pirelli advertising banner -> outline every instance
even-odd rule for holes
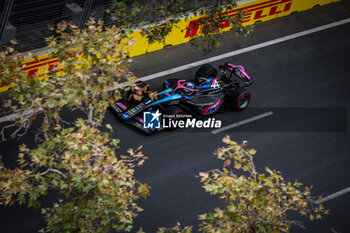
[[[237,7],[227,12],[228,15],[234,17],[237,13],[237,9],[246,12],[242,22],[244,26],[251,25],[257,22],[261,22],[288,15],[293,12],[302,11],[309,9],[317,5],[324,5],[333,2],[340,1],[338,0],[253,0],[251,1],[248,0],[244,1],[238,1]],[[192,36],[201,35],[201,30],[195,22],[206,16],[189,17],[179,21],[165,39],[165,43],[160,43],[148,44],[147,38],[141,35],[141,31],[136,31],[131,34],[131,37],[135,40],[135,44],[130,49],[130,55],[131,57],[162,49],[166,46],[172,46],[188,42]],[[42,78],[46,76],[48,69],[59,61],[55,57],[49,58],[47,54],[38,56],[38,60],[31,58],[25,60],[22,65],[22,69],[27,73],[29,77],[36,73]],[[5,86],[0,83],[0,91],[6,91],[10,86]],[[230,30],[230,26],[223,23],[223,32]]]

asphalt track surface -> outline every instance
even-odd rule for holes
[[[124,153],[127,148],[144,145],[143,151],[150,159],[135,172],[138,179],[152,186],[150,197],[139,202],[144,211],[136,218],[135,229],[141,226],[147,232],[154,232],[160,227],[170,227],[180,222],[184,225],[195,225],[195,233],[199,222],[197,215],[212,210],[221,203],[214,197],[205,192],[196,176],[199,172],[222,167],[222,162],[216,159],[212,154],[215,149],[223,145],[221,139],[227,134],[237,141],[247,140],[250,146],[258,150],[255,162],[259,171],[266,166],[281,171],[286,180],[292,181],[296,179],[307,185],[314,185],[313,194],[326,196],[346,188],[350,187],[350,141],[349,118],[350,100],[350,23],[222,60],[211,63],[216,66],[226,61],[244,65],[248,73],[254,80],[254,84],[249,88],[254,96],[248,110],[241,112],[227,112],[218,114],[214,117],[223,121],[223,127],[269,111],[275,114],[264,118],[214,135],[208,130],[197,131],[185,129],[169,132],[161,132],[148,136],[120,122],[110,110],[105,119],[115,129],[115,134],[121,141],[119,152]],[[224,46],[211,54],[205,55],[186,44],[170,48],[135,58],[131,69],[141,77],[235,50],[350,17],[350,3],[344,1],[256,25],[253,34],[247,38],[238,38],[230,33],[224,34]],[[332,212],[320,220],[311,222],[292,214],[291,218],[302,221],[306,229],[293,227],[291,232],[350,232],[350,192],[337,198],[329,200],[325,204]],[[44,224],[39,211],[19,206],[0,209],[1,232],[35,232]],[[149,81],[153,89],[158,90],[163,80],[167,78],[192,78],[197,69],[193,68]],[[0,152],[4,157],[5,163],[13,164],[15,158],[4,155],[16,152],[15,145],[19,142],[10,141],[0,144]],[[30,135],[20,141],[31,143]],[[47,197],[45,203],[51,200]]]

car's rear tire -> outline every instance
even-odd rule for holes
[[[236,90],[235,90],[231,96],[230,97],[231,102],[230,104],[233,109],[237,111],[241,111],[248,107],[249,104],[251,99],[251,93],[249,92],[244,88],[240,88]]]
[[[201,66],[196,73],[195,78],[195,82],[198,83],[200,77],[208,78],[211,77],[216,77],[217,75],[217,71],[212,65],[208,64],[205,64]]]

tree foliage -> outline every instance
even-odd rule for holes
[[[11,113],[26,113],[15,124],[25,131],[30,125],[31,120],[36,117],[37,111],[30,110],[40,110],[44,117],[44,133],[48,130],[53,130],[55,124],[62,123],[59,113],[66,107],[74,110],[78,109],[84,112],[92,125],[100,125],[107,107],[111,89],[115,87],[122,76],[128,76],[126,65],[127,64],[128,48],[131,42],[123,40],[118,36],[119,29],[114,26],[110,27],[105,27],[102,21],[96,22],[90,19],[85,30],[81,31],[75,25],[64,22],[59,23],[56,28],[50,28],[55,31],[55,35],[47,38],[48,46],[51,50],[50,58],[57,58],[59,63],[50,67],[51,77],[43,80],[37,76],[33,76],[29,79],[25,78],[25,73],[20,69],[20,65],[23,60],[24,55],[8,48],[7,50],[0,52],[3,59],[1,59],[1,81],[11,83],[12,87],[8,92],[9,99],[5,106],[9,108]],[[61,77],[57,78],[57,73],[61,73]],[[2,135],[6,128],[5,126],[2,130]]]
[[[181,224],[180,223],[176,223],[178,224],[171,228],[160,228],[158,229],[158,233],[191,233],[193,228],[192,226],[181,227]]]
[[[200,172],[199,176],[206,192],[217,196],[219,200],[224,203],[224,208],[215,208],[214,212],[205,213],[199,216],[200,223],[199,227],[202,232],[215,233],[230,233],[235,232],[240,233],[269,232],[288,232],[292,224],[302,226],[300,222],[289,220],[287,214],[293,211],[311,219],[320,219],[322,214],[330,213],[323,206],[321,197],[316,201],[311,195],[311,187],[302,188],[302,184],[298,181],[290,182],[285,181],[280,172],[265,167],[265,172],[258,172],[254,165],[253,158],[256,153],[256,149],[246,149],[247,141],[239,144],[226,136],[222,141],[228,145],[218,149],[215,153],[217,158],[224,161],[223,168],[211,170],[207,172]],[[184,233],[191,232],[192,228],[182,229],[179,224],[172,228],[161,228],[159,232],[169,232]]]
[[[127,155],[116,156],[115,151],[118,145],[118,140],[111,137],[112,127],[102,122],[111,97],[111,89],[120,82],[116,76],[122,77],[128,73],[126,67],[129,42],[121,39],[118,35],[119,31],[116,27],[104,27],[103,22],[90,20],[85,30],[80,30],[74,25],[62,22],[55,29],[55,35],[47,39],[48,45],[52,50],[51,58],[57,57],[60,65],[51,68],[51,77],[39,81],[40,77],[25,78],[19,66],[24,57],[10,48],[0,52],[1,81],[12,82],[12,87],[8,93],[9,98],[6,105],[11,113],[18,113],[22,116],[14,122],[4,127],[1,132],[5,140],[6,129],[14,128],[13,137],[24,135],[36,118],[41,124],[36,135],[36,144],[33,149],[21,144],[18,159],[18,166],[14,169],[7,168],[4,163],[0,163],[0,205],[26,204],[30,207],[40,207],[40,197],[49,193],[56,193],[57,201],[50,207],[41,210],[48,224],[42,231],[63,232],[106,232],[112,229],[119,231],[131,231],[133,220],[142,209],[135,203],[139,198],[147,196],[150,187],[136,180],[134,176],[134,167],[142,165],[146,158],[140,150],[129,150]],[[79,117],[68,122],[64,119],[68,112],[78,111]],[[56,77],[58,72],[62,73],[63,77]],[[35,109],[40,111],[29,111]]]
[[[246,143],[240,144],[236,143],[226,136],[223,140],[227,147],[219,148],[215,154],[218,159],[224,160],[224,165],[222,170],[214,170],[207,172],[200,173],[201,181],[205,190],[211,194],[216,196],[225,203],[225,209],[217,208],[212,213],[208,213],[198,216],[202,222],[199,228],[204,232],[288,232],[291,224],[301,224],[287,218],[287,213],[293,211],[297,212],[303,216],[307,216],[311,219],[317,218],[321,218],[321,214],[328,213],[321,205],[317,205],[311,194],[311,187],[306,187],[302,190],[302,185],[299,181],[289,182],[285,181],[280,172],[265,167],[265,172],[258,172],[254,165],[253,158],[257,150],[252,149],[245,149]]]
[[[16,202],[20,204],[27,203],[28,207],[40,207],[39,198],[51,190],[56,190],[60,193],[58,201],[49,208],[41,209],[48,224],[44,231],[61,232],[105,232],[111,229],[127,231],[131,230],[133,220],[142,209],[136,205],[136,200],[141,196],[146,197],[149,189],[148,185],[138,182],[134,177],[134,161],[142,161],[144,157],[142,152],[129,150],[129,155],[117,159],[114,150],[118,143],[116,139],[109,138],[108,134],[94,127],[89,127],[83,119],[76,121],[76,128],[66,128],[61,130],[59,134],[40,144],[37,148],[31,149],[24,145],[20,146],[20,152],[18,161],[19,167],[15,169],[6,169],[3,164],[0,165],[1,175],[0,179],[1,187],[1,204],[10,205]]]

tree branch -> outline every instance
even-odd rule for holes
[[[66,178],[66,175],[64,174],[60,171],[56,169],[52,169],[50,168],[48,169],[44,172],[40,173],[41,175],[45,175],[50,172],[54,172],[57,173],[61,175],[65,178]]]

